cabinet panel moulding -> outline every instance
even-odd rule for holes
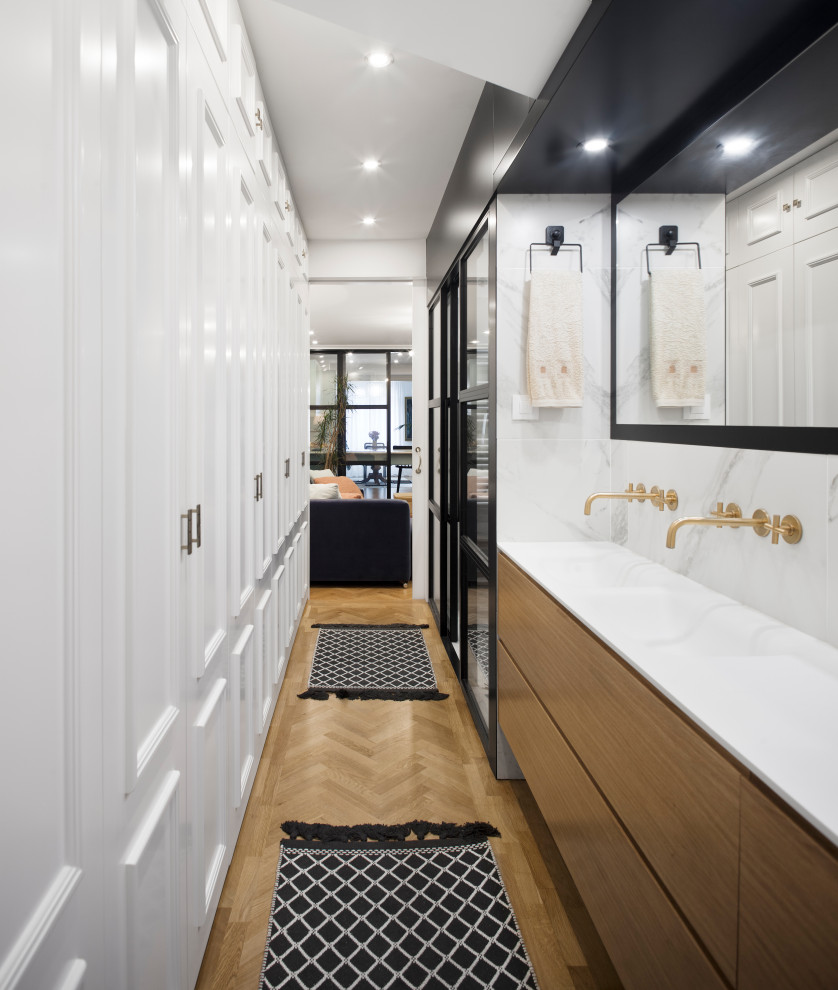
[[[195,912],[194,925],[200,927],[205,921],[219,881],[228,843],[226,826],[227,758],[226,678],[219,678],[213,687],[194,725],[195,740],[194,779],[195,804],[193,810],[192,846],[194,887],[193,896]],[[214,770],[216,775],[215,790],[217,805],[215,810],[220,832],[209,868],[205,870],[206,772]],[[211,734],[215,737],[217,764],[215,768],[206,766]]]
[[[136,780],[138,780],[158,749],[162,744],[180,713],[177,707],[169,705],[160,716],[151,731],[138,748],[136,760]]]
[[[82,870],[77,867],[65,866],[59,870],[52,882],[41,898],[25,926],[0,966],[0,988],[15,988],[23,979],[36,954],[45,942],[81,880]]]
[[[199,0],[201,10],[219,56],[222,62],[227,62],[227,42],[228,6],[227,0]]]
[[[87,964],[85,960],[77,958],[71,961],[64,977],[55,990],[83,990],[83,984],[84,976],[87,970]]]
[[[182,946],[178,910],[178,879],[180,872],[178,835],[179,831],[178,797],[180,773],[173,770],[166,775],[158,792],[123,859],[126,905],[126,927],[125,942],[128,954],[128,987],[132,990],[144,990],[148,980],[141,972],[142,966],[152,966],[159,977],[161,965],[166,971],[166,984],[158,984],[160,990],[176,986],[180,976]],[[146,892],[143,882],[151,877],[153,866],[158,865],[158,878],[166,878],[168,890],[161,900],[159,888],[152,882]],[[140,951],[140,933],[148,949],[155,936],[154,957]],[[150,930],[149,919],[158,919],[157,931]],[[157,955],[161,944],[165,946],[164,956]],[[155,856],[163,857],[155,865]]]
[[[234,800],[234,808],[239,809],[246,792],[249,777],[254,758],[252,710],[253,680],[253,639],[254,625],[247,625],[230,656],[230,686],[233,717],[232,735],[233,741],[232,780]],[[244,729],[247,753],[242,753],[242,735]]]

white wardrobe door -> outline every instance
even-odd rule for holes
[[[794,249],[795,302],[795,352],[797,411],[796,425],[834,427],[838,422],[838,391],[835,386],[835,372],[838,367],[838,227],[797,244]]]
[[[728,422],[732,425],[791,425],[794,421],[793,248],[787,248],[728,271]]]

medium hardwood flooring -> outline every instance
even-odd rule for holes
[[[345,824],[365,822],[395,823],[415,819],[455,821],[488,820],[498,827],[503,837],[490,840],[541,990],[617,990],[621,987],[525,782],[494,779],[454,674],[426,604],[411,600],[411,589],[314,587],[298,633],[197,982],[197,990],[258,990],[282,831],[279,823],[288,819]],[[316,640],[312,622],[427,622],[432,627],[424,631],[440,689],[451,694],[445,702],[303,701],[295,696],[305,689]]]

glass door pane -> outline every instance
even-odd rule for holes
[[[465,511],[463,521],[463,535],[467,537],[488,557],[489,551],[489,447],[490,440],[489,407],[488,399],[479,399],[466,404],[464,408],[464,438],[463,465],[465,472]]]
[[[463,385],[466,389],[489,383],[489,344],[490,340],[489,309],[489,250],[488,237],[485,232],[464,262],[465,323],[463,327],[465,362]]]
[[[467,621],[466,636],[466,658],[464,678],[470,690],[483,723],[483,730],[487,730],[489,719],[490,638],[490,622],[489,601],[490,587],[488,578],[473,560],[464,555],[464,568],[466,576],[466,584],[464,590]]]

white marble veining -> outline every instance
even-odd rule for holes
[[[498,238],[497,261],[498,269],[528,268],[528,250],[530,243],[544,243],[545,228],[549,225],[565,226],[565,243],[582,243],[585,269],[611,269],[611,244],[610,231],[611,215],[610,196],[603,194],[567,195],[561,194],[503,194],[497,197],[498,214],[497,219]],[[548,250],[533,248],[533,268],[540,261],[544,263],[555,262]],[[561,248],[559,257],[566,253],[578,264],[578,250]]]
[[[497,539],[528,540],[608,540],[610,536],[610,517],[605,503],[597,502],[590,517],[583,514],[584,503],[593,486],[601,486],[596,490],[608,490],[610,485],[609,440],[568,440],[538,438],[525,440],[502,439],[497,441]]]
[[[707,333],[706,381],[710,400],[710,418],[699,423],[722,426],[725,420],[725,203],[722,195],[643,195],[631,195],[619,205],[617,231],[617,367],[618,423],[685,423],[682,408],[656,408],[652,398],[649,359],[649,281],[645,245],[658,243],[658,227],[665,224],[678,224],[680,241],[697,241],[700,245],[702,269],[705,277],[705,310]],[[693,267],[697,265],[697,249],[684,246],[667,257],[662,249],[649,249],[650,268]]]
[[[678,491],[679,503],[676,511],[654,509],[649,502],[627,505],[627,547],[714,590],[775,616],[781,621],[819,638],[827,639],[827,459],[817,455],[695,446],[627,442],[622,466],[626,471],[625,482],[612,476],[621,491],[629,481]],[[677,532],[675,549],[666,549],[665,540],[669,523],[682,516],[706,516],[720,501],[737,503],[746,518],[758,507],[776,515],[794,514],[802,521],[803,539],[797,545],[772,544],[770,537],[760,538],[747,528],[684,527]]]
[[[838,789],[835,785],[834,756],[838,749],[838,649],[614,544],[589,542],[535,543],[502,541],[499,548],[661,692],[833,842],[838,842]]]

